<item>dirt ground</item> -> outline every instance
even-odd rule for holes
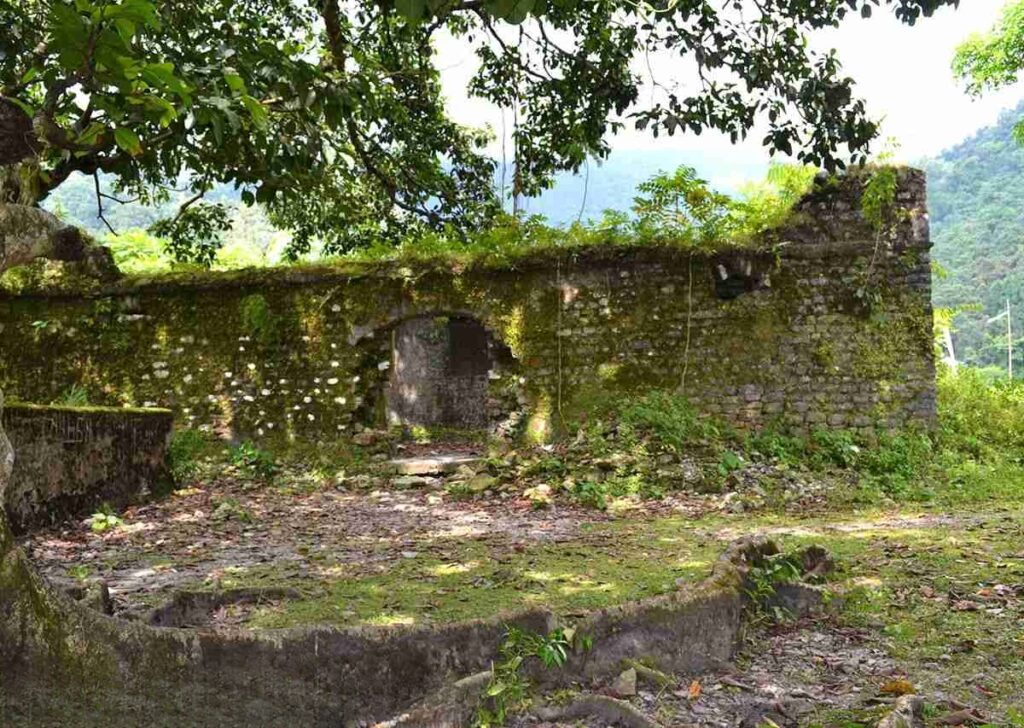
[[[719,728],[840,724],[843,715],[879,716],[896,698],[879,693],[879,688],[906,679],[906,675],[865,630],[840,626],[827,619],[817,622],[805,621],[757,631],[748,638],[748,645],[733,667],[703,674],[682,676],[667,685],[640,676],[636,694],[627,700],[653,724],[663,726],[698,725]],[[511,725],[515,728],[605,728],[609,721],[598,718],[567,721],[543,719],[544,706],[517,718]]]
[[[119,514],[122,524],[96,533],[88,520],[67,522],[28,534],[21,543],[41,572],[54,583],[69,587],[83,581],[103,579],[110,591],[117,614],[134,616],[170,597],[176,589],[217,587],[225,577],[272,564],[277,572],[298,583],[322,575],[325,563],[334,568],[344,567],[346,579],[376,573],[418,552],[425,543],[486,541],[492,548],[514,550],[545,543],[569,543],[578,538],[581,526],[606,522],[614,517],[602,511],[566,504],[536,510],[524,499],[489,493],[471,500],[455,500],[445,493],[443,477],[423,478],[418,487],[402,490],[357,490],[290,487],[287,475],[272,486],[254,484],[249,480],[226,475],[178,492],[164,500],[130,508]],[[630,516],[641,519],[669,515],[696,517],[715,509],[713,498],[681,495],[658,501],[636,502]]]
[[[821,542],[835,555],[840,568],[834,583],[843,600],[833,618],[754,628],[736,664],[704,675],[674,675],[666,686],[639,679],[636,694],[621,696],[653,726],[872,726],[903,690],[914,689],[926,699],[929,725],[1024,725],[1024,509],[904,510],[830,513],[732,512],[729,496],[679,493],[606,511],[559,502],[539,510],[512,491],[485,492],[468,499],[453,498],[440,477],[423,477],[404,489],[310,484],[297,474],[281,473],[270,486],[225,471],[163,500],[123,511],[120,523],[96,532],[90,520],[69,522],[27,535],[21,542],[41,572],[60,586],[73,587],[102,579],[110,589],[115,615],[142,619],[182,590],[215,590],[257,583],[298,587],[300,598],[267,596],[267,601],[219,608],[203,627],[268,627],[315,621],[379,624],[484,616],[505,608],[545,602],[562,614],[677,588],[682,581],[703,578],[728,541],[751,532],[772,535],[787,547]],[[559,722],[544,701],[567,696],[546,696],[509,724],[517,728],[561,728],[613,725],[608,721],[580,719]],[[580,688],[607,695],[609,684]]]

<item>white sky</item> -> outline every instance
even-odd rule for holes
[[[987,31],[996,19],[1005,0],[962,0],[960,9],[945,8],[911,28],[898,22],[891,14],[877,10],[872,19],[849,18],[840,29],[823,31],[811,37],[812,44],[819,49],[836,48],[846,72],[855,79],[857,94],[866,100],[869,112],[875,119],[882,119],[882,138],[893,137],[899,142],[898,158],[911,160],[938,153],[995,120],[1000,110],[1014,105],[1024,97],[1024,84],[1019,84],[976,100],[967,97],[949,69],[955,47],[973,32]],[[653,138],[650,134],[634,131],[627,121],[627,129],[612,140],[612,149],[645,149],[697,153],[703,158],[720,156],[724,167],[748,168],[767,159],[756,131],[736,148],[725,137],[708,134]],[[501,114],[485,102],[466,98],[465,85],[475,68],[473,52],[449,42],[440,47],[440,61],[450,109],[459,120],[476,125],[490,124],[500,134]],[[655,76],[663,83],[670,60],[655,64]]]

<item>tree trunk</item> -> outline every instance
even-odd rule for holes
[[[16,104],[8,99],[0,97],[0,167],[16,164],[34,155],[38,147],[38,140],[34,130],[31,118]]]
[[[83,263],[88,273],[103,279],[115,278],[119,275],[111,253],[107,248],[97,245],[82,231],[72,226],[66,226],[55,216],[41,208],[24,205],[10,205],[0,204],[0,274],[12,267],[23,265],[39,258]]]

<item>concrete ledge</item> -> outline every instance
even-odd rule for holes
[[[10,404],[3,411],[2,423],[17,454],[17,463],[2,501],[13,528],[18,531],[49,524],[68,516],[79,515],[104,503],[118,508],[170,487],[170,476],[165,462],[174,419],[170,410],[97,407],[74,407]]]

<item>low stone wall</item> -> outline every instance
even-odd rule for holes
[[[491,669],[508,624],[543,635],[562,623],[551,611],[534,610],[442,626],[406,626],[339,629],[321,626],[262,632],[157,628],[100,615],[47,588],[31,570],[0,515],[0,718],[5,726],[31,727],[55,725],[154,726],[358,726],[380,721],[419,728],[456,728],[466,725],[485,681],[479,673]],[[665,672],[701,672],[729,661],[740,643],[748,569],[773,547],[769,543],[738,543],[719,560],[709,580],[673,593],[591,613],[575,620],[576,633],[592,638],[592,649],[576,648],[564,667],[532,676],[550,687],[575,681],[604,680],[620,672],[624,658],[639,659]],[[457,701],[449,691],[455,682],[474,675],[467,688],[464,682]]]
[[[3,412],[2,423],[17,454],[17,464],[3,498],[3,503],[14,528],[20,530],[48,524],[68,516],[82,514],[105,503],[118,508],[164,490],[171,484],[165,460],[174,417],[169,410],[138,410],[90,407],[83,408],[18,404],[8,404]]]

